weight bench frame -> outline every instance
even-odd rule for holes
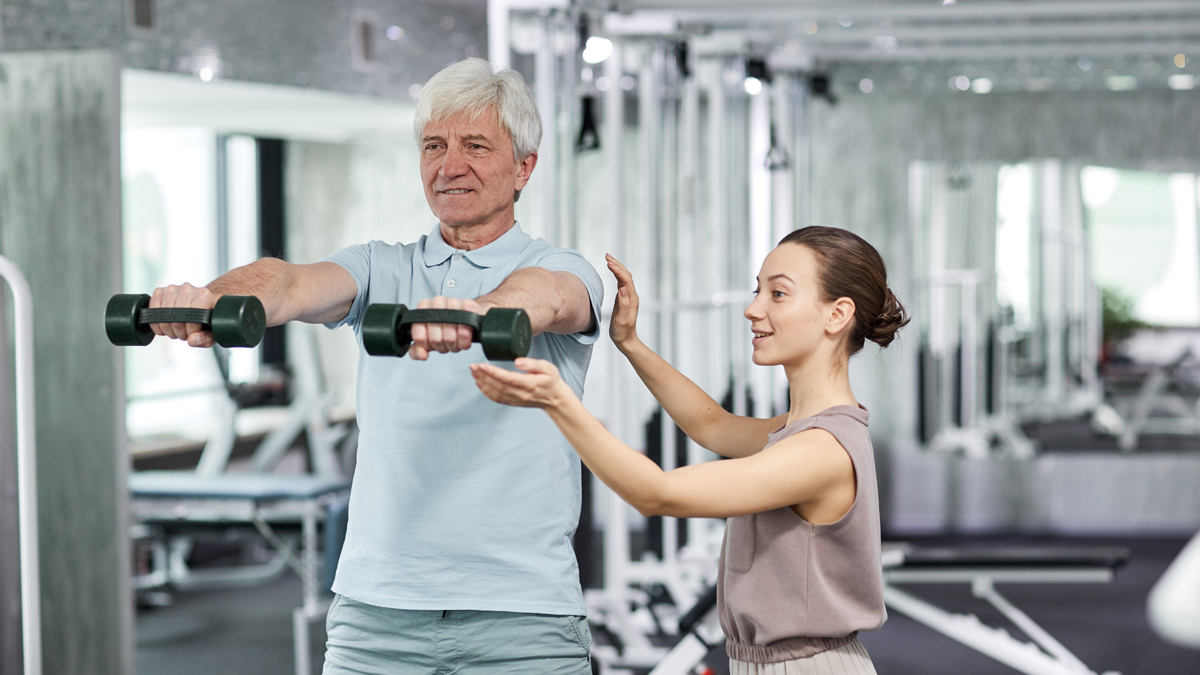
[[[1037,547],[1007,550],[1006,555],[984,549],[936,547],[922,548],[904,544],[885,544],[882,557],[885,605],[973,649],[1028,675],[1098,675],[1039,625],[994,589],[997,583],[1111,583],[1116,569],[1129,557],[1128,549],[1091,547]],[[649,675],[688,675],[722,639],[716,607],[715,589],[711,589],[680,619],[681,638]],[[974,596],[986,600],[1034,642],[1019,641],[1002,629],[985,625],[974,615],[953,614],[900,589],[894,584],[953,584],[970,583]],[[1121,675],[1108,670],[1102,675]],[[1029,556],[1023,561],[1020,555],[1023,551]]]
[[[130,477],[133,515],[142,523],[163,525],[200,523],[217,525],[252,524],[285,563],[296,571],[302,582],[302,604],[292,611],[295,675],[311,675],[312,666],[309,650],[309,629],[311,622],[324,616],[329,604],[329,599],[322,599],[319,579],[318,524],[325,518],[328,505],[349,493],[349,481],[306,475],[227,474],[216,477],[198,476],[190,472],[137,472]],[[273,526],[298,522],[301,526],[301,549],[298,557]],[[171,582],[171,572],[167,568],[165,580]]]
[[[903,559],[884,566],[884,598],[886,606],[1026,675],[1097,675],[1031,618],[996,591],[995,584],[1110,583],[1116,570],[1129,556],[1128,549],[1074,547],[1041,549],[1046,552],[1062,551],[1067,557],[1056,561],[1053,555],[1039,556],[1026,564],[1016,555],[989,555],[988,549],[926,549],[901,545],[890,547],[893,554],[898,550]],[[1033,641],[1024,643],[1001,628],[988,626],[973,615],[951,613],[898,588],[894,584],[956,584],[969,583],[973,595],[988,602]],[[1114,671],[1106,671],[1103,675],[1120,675]]]

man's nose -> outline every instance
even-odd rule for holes
[[[445,154],[440,168],[440,172],[443,176],[451,178],[463,175],[468,171],[469,167],[464,154],[461,149],[450,147]]]

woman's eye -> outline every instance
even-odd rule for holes
[[[780,298],[780,297],[784,297],[784,293],[781,291],[775,290],[777,291],[773,291],[773,297]]]

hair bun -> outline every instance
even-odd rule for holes
[[[883,305],[880,313],[870,324],[866,335],[866,339],[876,343],[881,347],[887,347],[895,338],[896,332],[909,323],[911,318],[890,289],[886,289]]]

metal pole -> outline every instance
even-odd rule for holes
[[[558,98],[558,114],[553,128],[560,139],[559,161],[561,167],[559,173],[559,209],[558,246],[575,249],[579,248],[578,225],[578,207],[577,154],[574,147],[574,132],[578,128],[580,119],[580,99],[576,89],[580,72],[578,35],[574,25],[576,14],[564,12],[556,12],[554,21],[556,34],[554,39],[561,42],[562,50],[559,63]]]
[[[558,208],[559,182],[558,141],[557,72],[554,15],[542,16],[542,28],[541,43],[536,53],[536,97],[543,124],[542,140],[538,158],[542,168],[542,182],[540,188],[543,238],[552,245],[560,245],[558,234],[559,227]]]
[[[623,177],[624,93],[619,84],[622,73],[623,45],[619,39],[613,39],[613,53],[605,63],[605,74],[610,84],[605,96],[605,134],[604,151],[607,155],[610,195],[611,246],[614,255],[626,262],[624,242],[624,202]],[[609,592],[616,593],[623,599],[627,589],[626,575],[630,560],[626,504],[613,492],[609,491],[604,537],[604,586]],[[622,440],[628,442],[631,438],[625,427],[627,417],[625,407],[626,401],[622,391],[622,379],[618,368],[609,368],[610,408],[614,427]],[[617,605],[624,607],[623,601]]]
[[[0,276],[8,282],[14,299],[15,362],[17,454],[17,481],[18,489],[20,557],[24,675],[41,675],[42,669],[39,564],[36,469],[36,458],[32,297],[28,282],[18,268],[6,258],[0,255]]]

